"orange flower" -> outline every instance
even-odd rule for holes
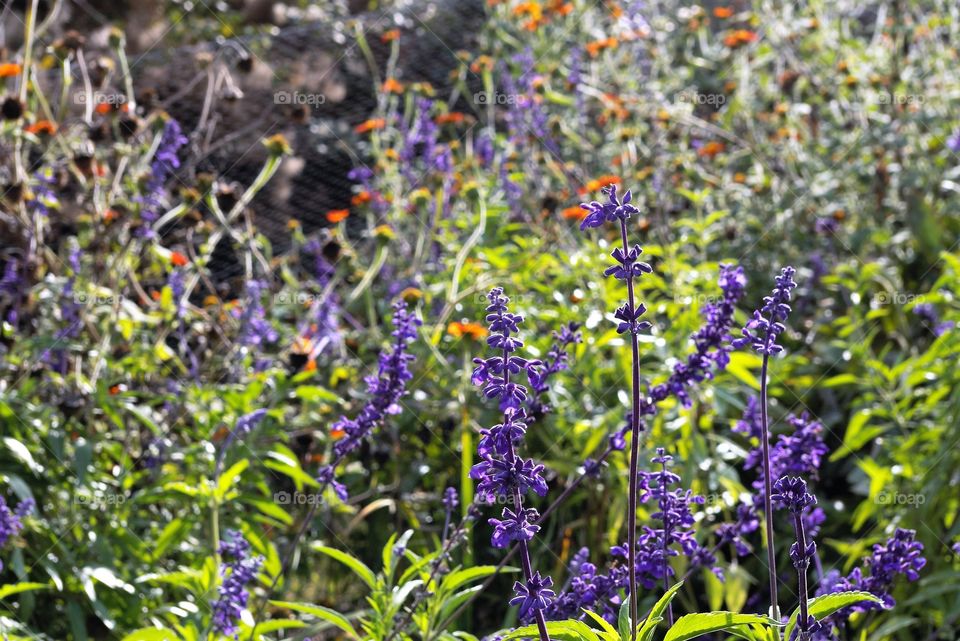
[[[334,440],[338,440],[342,438],[346,435],[345,431],[341,429],[334,429],[329,433]]]
[[[56,133],[57,129],[57,125],[49,120],[41,120],[26,127],[25,131],[32,134],[41,134],[52,135]]]
[[[404,90],[404,85],[400,82],[394,78],[388,78],[383,82],[382,90],[387,93],[401,94]]]
[[[565,208],[561,212],[561,214],[564,219],[571,220],[581,220],[586,217],[587,212],[578,205]]]
[[[723,19],[730,18],[734,12],[732,8],[728,7],[715,7],[713,10],[713,15],[717,18]]]
[[[115,210],[111,208],[109,208],[104,211],[103,216],[104,221],[108,223],[112,222],[119,217],[119,213]]]
[[[441,114],[435,117],[435,121],[437,125],[448,124],[460,124],[464,122],[466,118],[466,114],[459,112],[451,112],[449,113]]]
[[[399,39],[401,33],[399,29],[391,29],[383,34],[381,37],[381,42],[386,43],[391,42]]]
[[[365,204],[371,201],[371,194],[367,191],[363,191],[358,193],[351,198],[351,205],[357,206]]]
[[[548,11],[560,16],[565,16],[571,14],[574,8],[573,4],[564,0],[551,0],[548,6]]]
[[[489,71],[493,69],[494,63],[493,59],[489,56],[485,55],[479,55],[470,66],[470,70],[474,73],[479,73],[482,71]]]
[[[611,175],[606,175],[590,181],[584,186],[578,189],[578,194],[583,195],[592,192],[598,191],[605,187],[612,185],[620,185],[622,181],[619,177]]]
[[[336,224],[346,219],[349,215],[349,209],[340,209],[338,210],[332,210],[327,212],[326,215],[328,222]]]
[[[188,258],[184,254],[175,251],[171,253],[171,261],[173,265],[180,267],[186,266],[189,262]]]
[[[586,45],[586,49],[591,57],[597,57],[599,53],[606,49],[612,49],[616,48],[618,44],[618,39],[611,37],[591,42]]]
[[[757,41],[759,37],[757,33],[746,29],[739,29],[729,33],[724,39],[724,45],[730,48],[737,48],[743,45]]]
[[[19,75],[22,71],[22,65],[15,63],[4,63],[0,65],[0,78],[14,77]]]
[[[475,340],[482,339],[488,335],[488,331],[486,327],[480,324],[471,322],[454,322],[449,324],[447,330],[450,335],[456,338],[466,337]]]
[[[725,146],[722,142],[711,141],[702,146],[697,152],[700,157],[707,157],[712,159],[718,154],[725,150]]]
[[[373,119],[369,119],[360,124],[355,127],[355,131],[358,133],[366,133],[375,130],[383,129],[386,125],[384,118],[375,118]]]

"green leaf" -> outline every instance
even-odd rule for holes
[[[50,587],[48,584],[32,582],[21,582],[19,583],[11,584],[0,587],[0,599],[4,599],[15,594],[35,590],[44,589]]]
[[[686,641],[709,633],[732,628],[743,625],[772,623],[767,617],[751,614],[740,614],[732,612],[721,611],[717,612],[689,614],[682,617],[669,629],[663,641]]]
[[[467,584],[482,578],[484,578],[497,572],[496,566],[484,565],[457,570],[447,575],[443,580],[441,586],[441,590],[452,592]],[[504,573],[517,572],[517,568],[505,567],[499,571]]]
[[[603,629],[600,635],[605,641],[618,641],[620,638],[618,631],[608,622],[601,616],[589,610],[584,609],[583,611],[595,622]]]
[[[235,482],[240,476],[249,466],[249,459],[241,459],[220,475],[217,483],[216,494],[217,499],[223,499],[227,494]]]
[[[602,641],[595,631],[584,623],[576,620],[546,622],[547,631],[550,638],[560,641]],[[503,641],[509,641],[513,639],[528,637],[539,637],[538,625],[534,624],[516,629],[502,638]]]
[[[130,633],[121,640],[124,641],[180,641],[180,637],[173,632],[164,628],[143,628]]]
[[[881,599],[868,592],[856,591],[849,591],[823,595],[808,600],[808,612],[819,621],[833,613],[845,607],[866,601],[882,603]],[[789,639],[792,632],[797,623],[799,612],[799,607],[791,616],[784,631],[784,638]]]
[[[371,589],[375,587],[376,583],[376,578],[374,572],[361,561],[346,553],[340,550],[319,544],[311,546],[316,550],[336,560],[345,565],[355,573]]]
[[[359,639],[359,636],[347,617],[336,611],[322,606],[300,603],[281,601],[275,601],[271,600],[269,604],[280,607],[314,616],[330,623],[349,635],[352,638]]]
[[[621,639],[627,639],[631,638],[630,619],[630,599],[628,596],[621,605],[618,615],[618,630]]]
[[[651,610],[648,618],[655,618],[661,616],[682,586],[684,582],[680,581],[667,590],[663,596],[657,601]]]

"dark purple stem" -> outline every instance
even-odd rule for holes
[[[771,500],[772,486],[770,456],[770,443],[767,410],[767,378],[769,355],[765,353],[763,357],[761,371],[761,422],[762,432],[761,436],[763,465],[764,499],[764,508],[770,601],[771,603],[770,616],[779,622],[780,616],[778,601],[778,595],[773,523],[772,498]]]
[[[632,372],[632,394],[631,433],[630,469],[628,503],[628,560],[631,631],[631,641],[636,641],[636,628],[638,612],[636,569],[636,531],[638,492],[637,480],[638,474],[639,442],[640,408],[639,351],[635,324],[631,323]],[[629,312],[632,319],[635,309],[635,300],[633,282],[633,263],[627,258],[624,265],[627,275],[626,279]],[[622,243],[624,255],[629,257],[626,218],[621,218],[620,222]]]
[[[798,625],[800,632],[798,636],[798,641],[809,641],[808,600],[807,567],[809,563],[809,559],[805,558],[798,568],[799,590],[799,612]],[[794,525],[798,544],[798,548],[801,554],[805,553],[807,547],[801,513],[799,510],[794,513]]]

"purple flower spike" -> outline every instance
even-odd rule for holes
[[[482,503],[492,503],[501,499],[511,501],[514,507],[503,509],[502,518],[488,520],[494,529],[491,541],[495,547],[503,548],[516,541],[519,546],[525,582],[515,584],[517,595],[510,603],[520,605],[520,618],[532,617],[537,623],[541,641],[549,641],[544,613],[554,595],[551,577],[544,578],[533,570],[528,544],[538,530],[539,513],[535,509],[523,507],[523,497],[531,490],[544,497],[549,489],[543,475],[545,467],[530,459],[524,459],[516,454],[516,448],[521,442],[528,426],[525,409],[521,406],[527,398],[527,388],[514,379],[523,372],[532,386],[543,383],[540,361],[531,361],[512,354],[524,344],[515,336],[524,318],[507,310],[509,301],[501,288],[493,288],[487,296],[486,319],[489,329],[488,345],[501,353],[487,359],[475,358],[472,382],[483,389],[484,398],[499,399],[498,405],[503,414],[501,423],[482,431],[477,451],[482,460],[471,469],[470,476],[477,481],[476,492],[477,500]],[[558,362],[559,356],[553,356],[554,365]]]
[[[236,638],[239,629],[237,624],[248,602],[249,597],[246,586],[256,578],[263,561],[262,557],[249,557],[250,545],[238,531],[227,531],[225,539],[220,543],[219,552],[224,561],[221,571],[221,581],[218,587],[218,597],[212,604],[214,628],[218,633]]]
[[[765,304],[759,309],[755,311],[752,318],[743,329],[743,337],[734,341],[734,347],[739,348],[748,344],[757,352],[764,355],[775,355],[784,349],[777,342],[777,338],[785,329],[783,323],[787,318],[791,310],[789,303],[791,299],[791,292],[797,285],[793,280],[796,270],[789,266],[783,268],[780,275],[775,278],[776,285],[771,294],[763,299]]]

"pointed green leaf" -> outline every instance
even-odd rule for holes
[[[601,616],[589,610],[584,609],[583,611],[595,622],[602,628],[601,636],[606,641],[618,641],[620,638],[618,631],[608,622]]]
[[[732,612],[721,611],[717,612],[690,614],[682,617],[669,629],[663,641],[686,641],[713,632],[724,630],[743,625],[771,623],[772,621],[766,617],[752,614],[740,614]]]
[[[322,606],[302,603],[270,600],[270,604],[275,606],[310,615],[328,622],[332,624],[344,632],[353,639],[359,639],[359,635],[347,617],[336,611]]]
[[[336,560],[345,565],[349,568],[371,588],[375,588],[376,580],[375,575],[372,570],[361,561],[346,553],[340,550],[319,544],[315,544],[312,548]]]
[[[819,621],[845,607],[866,601],[871,601],[882,604],[882,599],[868,592],[856,591],[850,591],[823,595],[808,600],[808,612]],[[797,623],[799,612],[799,607],[791,616],[785,629],[784,638],[789,639],[792,632]]]

